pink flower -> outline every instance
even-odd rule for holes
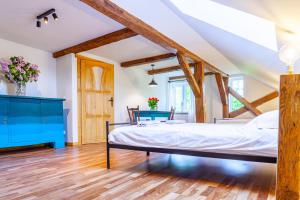
[[[11,62],[4,60],[0,60],[0,63],[2,70],[3,73],[8,73],[9,71],[9,67],[8,67],[11,63]]]
[[[34,70],[37,70],[38,68],[39,67],[35,64],[31,64],[33,65],[30,65],[30,68]]]

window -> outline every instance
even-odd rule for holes
[[[230,87],[239,94],[239,95],[244,96],[244,81],[242,76],[234,76],[236,77],[231,77],[229,83]],[[234,111],[244,106],[243,105],[243,104],[234,97],[231,95],[229,95],[229,107],[230,111]]]
[[[169,82],[169,103],[170,107],[175,107],[177,113],[186,113],[190,111],[192,106],[192,101],[193,95],[191,90],[187,82],[185,81],[176,81],[172,82]]]

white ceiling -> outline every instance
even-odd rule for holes
[[[172,4],[169,0],[165,0],[166,5],[170,8],[188,24],[199,34],[238,67],[242,72],[250,75],[255,78],[260,80],[273,87],[278,87],[279,75],[287,71],[284,65],[278,58],[278,52],[267,48],[250,41],[217,27],[183,13]],[[300,36],[300,12],[298,11],[300,7],[300,1],[296,0],[253,0],[249,1],[231,0],[214,0],[214,2],[254,15],[273,22],[276,26],[277,43],[279,47],[290,40]],[[254,34],[263,30],[257,28],[252,30]],[[300,72],[299,67],[296,71]],[[295,64],[299,66],[300,62]],[[263,31],[259,34],[264,34]]]
[[[0,37],[13,41],[28,45],[29,46],[52,52],[99,36],[105,34],[109,33],[115,30],[123,28],[123,26],[91,9],[79,1],[69,0],[0,0]],[[55,8],[59,19],[58,21],[53,21],[52,17],[49,16],[49,21],[48,25],[42,24],[42,28],[36,28],[36,22],[35,17],[51,8]]]
[[[157,45],[141,36],[137,36],[126,39],[107,45],[89,51],[87,52],[93,54],[97,55],[101,55],[103,57],[111,59],[116,61],[121,62],[138,59],[161,54],[168,53],[168,51],[158,45]]]
[[[286,70],[278,59],[277,52],[271,50],[217,27],[200,20],[184,14],[174,7],[169,0],[114,0],[115,3],[198,55],[229,74],[246,73],[275,87],[278,83],[278,75]],[[120,24],[110,19],[79,1],[74,0],[0,0],[0,38],[6,39],[48,51],[53,52],[79,43],[123,28]],[[234,0],[212,0],[218,3],[271,21],[276,24],[277,41],[279,47],[288,40],[300,35],[300,10],[300,0],[250,0],[246,1]],[[137,36],[88,51],[90,53],[121,62],[166,53],[165,49],[140,36]],[[51,8],[55,8],[60,19],[54,22],[51,17],[48,25],[43,24],[41,30],[35,27],[35,16]],[[177,65],[176,59],[157,63],[157,67]],[[146,65],[141,67],[150,68]],[[259,33],[259,30],[252,30]]]
[[[113,0],[113,2],[129,12],[139,18],[165,35],[169,37],[210,63],[214,65],[222,70],[227,73],[231,74],[240,73],[239,69],[228,59],[223,55],[215,48],[211,45],[202,37],[170,9],[165,5],[163,1],[159,0],[150,0],[152,1],[144,0]]]
[[[9,40],[51,52],[54,52],[71,46],[112,32],[124,28],[124,26],[101,14],[99,12],[79,1],[71,0],[0,0],[0,38]],[[90,53],[121,62],[160,54],[167,53],[165,49],[140,36],[136,36],[89,51]],[[58,21],[54,21],[50,15],[48,25],[42,24],[42,28],[36,28],[36,22],[35,17],[51,8],[55,8],[59,19]]]

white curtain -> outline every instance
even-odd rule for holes
[[[175,81],[169,82],[168,93],[168,107],[171,108],[172,106],[176,108],[175,113],[177,113],[177,115],[175,115],[176,119],[183,119],[187,121],[188,122],[195,122],[195,105],[194,96],[190,88],[188,83],[184,80],[180,81]]]
[[[188,121],[189,123],[193,123],[196,122],[195,111],[196,110],[195,105],[195,98],[192,92],[191,94],[191,106],[189,110],[188,111]]]

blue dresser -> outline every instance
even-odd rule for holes
[[[46,143],[52,144],[54,148],[61,148],[65,147],[64,132],[63,103],[64,99],[33,97],[25,97],[4,95],[0,95],[0,148],[4,148],[11,147],[31,145]]]

